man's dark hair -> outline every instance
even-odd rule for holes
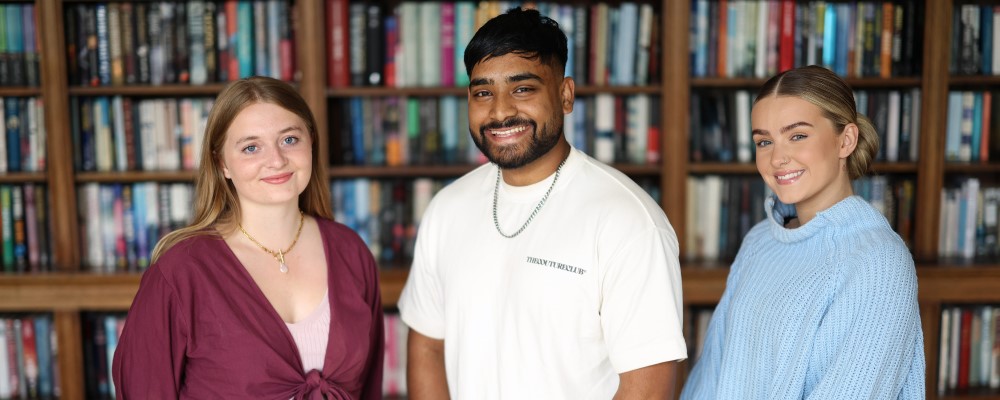
[[[467,71],[470,75],[475,64],[488,58],[499,57],[512,53],[531,59],[537,59],[544,63],[557,62],[558,67],[564,71],[567,60],[567,39],[556,21],[541,15],[537,10],[531,9],[511,8],[507,12],[489,20],[477,32],[467,46],[464,55],[464,60]]]

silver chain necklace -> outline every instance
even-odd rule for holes
[[[498,221],[498,213],[497,209],[499,188],[501,176],[501,170],[499,167],[498,169],[494,192],[492,212],[493,212],[493,221],[498,232],[502,236],[506,238],[514,238],[524,231],[543,206],[557,182],[560,175],[561,169],[567,160],[563,158],[563,160],[556,169],[553,181],[542,198],[536,206],[523,225],[515,232],[509,235],[503,232]]]

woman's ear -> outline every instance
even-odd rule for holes
[[[850,123],[845,126],[843,131],[839,138],[840,147],[839,150],[839,158],[845,159],[853,153],[857,146],[860,133],[859,128],[856,124]]]

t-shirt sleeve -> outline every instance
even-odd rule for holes
[[[437,270],[434,242],[436,233],[434,227],[434,201],[425,212],[417,238],[414,253],[414,260],[398,304],[401,319],[407,326],[425,336],[436,339],[444,339],[444,308],[442,287]]]
[[[154,265],[143,275],[139,289],[130,309],[114,355],[112,374],[118,399],[177,398],[183,377],[189,325],[187,316],[183,315],[176,291]]]
[[[830,305],[817,333],[816,352],[825,358],[815,360],[816,365],[828,365],[822,375],[817,377],[814,388],[805,398],[813,400],[822,399],[867,398],[876,399],[915,398],[923,396],[923,385],[909,385],[910,395],[899,393],[906,382],[913,379],[910,375],[915,371],[922,375],[924,370],[922,333],[917,300],[917,282],[912,259],[908,251],[900,244],[899,248],[887,248],[850,260],[853,266],[836,289],[838,293]],[[923,382],[923,377],[918,377],[917,381]]]
[[[616,372],[621,373],[667,361],[680,360],[687,358],[686,348],[681,328],[682,298],[677,242],[673,232],[662,228],[649,228],[623,241],[624,245],[608,257],[602,268],[603,272],[601,287],[601,322],[612,365]]]

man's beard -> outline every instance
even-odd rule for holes
[[[501,122],[493,122],[480,126],[479,135],[474,134],[470,128],[470,133],[476,145],[489,161],[497,165],[502,169],[516,169],[531,163],[547,153],[556,145],[563,134],[562,118],[555,118],[545,125],[547,129],[543,133],[539,131],[536,123],[532,120],[515,117]],[[490,141],[486,140],[486,129],[500,129],[509,128],[518,125],[531,125],[532,133],[527,149],[520,149],[519,145],[499,146],[493,146]],[[550,126],[555,132],[549,131]]]

